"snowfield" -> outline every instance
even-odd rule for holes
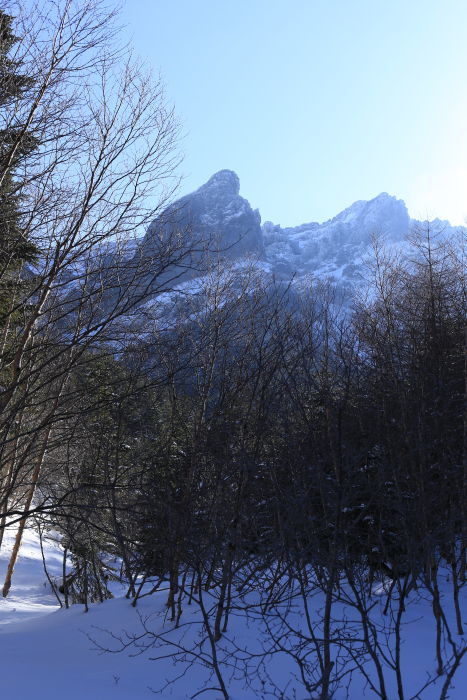
[[[179,630],[166,619],[165,591],[140,599],[136,610],[125,597],[123,588],[114,587],[115,598],[104,603],[91,605],[87,614],[79,604],[67,610],[59,608],[44,571],[38,535],[27,529],[15,572],[9,598],[0,600],[0,653],[2,660],[2,692],[4,697],[20,700],[33,697],[39,700],[105,700],[151,698],[190,698],[205,688],[218,686],[210,671],[210,645],[200,642],[205,638],[199,606],[185,606]],[[310,697],[299,680],[298,668],[285,649],[281,652],[273,648],[260,664],[255,654],[265,650],[264,624],[257,621],[254,606],[247,617],[244,612],[231,616],[228,632],[217,645],[223,677],[232,700],[244,698],[281,698],[303,700]],[[445,677],[441,677],[420,695],[415,694],[431,674],[435,676],[436,663],[431,602],[418,600],[408,608],[403,647],[403,671],[407,689],[406,698],[439,698]],[[342,681],[344,687],[333,696],[336,700],[379,697],[364,683],[361,675],[353,674]],[[46,540],[44,550],[50,577],[60,578],[62,556],[58,545]],[[457,673],[447,697],[453,700],[462,700],[467,697],[467,671],[465,662]],[[381,618],[386,592],[382,584],[374,584],[375,619]],[[13,534],[7,532],[0,557],[0,573],[3,579]],[[141,648],[132,644],[124,651],[117,651],[133,635],[144,635],[144,628],[160,636],[158,640],[146,636],[140,639]],[[298,603],[289,613],[292,627],[298,630],[304,619],[303,610]],[[387,672],[389,699],[397,699],[395,680]],[[219,690],[206,690],[196,697],[221,698]],[[310,611],[317,613],[322,602],[318,596],[310,600]],[[342,616],[356,616],[354,612],[339,603]],[[249,680],[246,684],[243,672],[247,667]],[[204,604],[209,608],[209,595],[205,594]],[[277,625],[277,618],[271,617],[270,625]],[[453,616],[453,610],[447,603],[446,610]],[[144,649],[149,641],[153,642],[152,648]],[[99,646],[111,650],[105,653]],[[467,601],[464,593],[463,610]]]

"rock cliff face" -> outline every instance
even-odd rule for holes
[[[238,258],[250,253],[264,257],[263,235],[261,227],[261,220],[258,210],[253,210],[248,201],[239,195],[240,185],[238,176],[231,170],[220,170],[196,191],[178,200],[164,211],[150,226],[142,243],[143,250],[151,250],[157,237],[166,237],[176,231],[185,237],[188,246],[192,240],[197,247],[205,246],[212,250],[219,250],[220,254],[228,258]]]

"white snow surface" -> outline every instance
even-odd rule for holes
[[[134,647],[120,653],[102,653],[97,650],[95,642],[116,651],[119,642],[109,634],[142,633],[141,619],[147,619],[147,626],[171,642],[189,647],[198,639],[202,628],[196,607],[185,609],[181,628],[176,631],[165,617],[165,591],[143,598],[134,609],[117,586],[115,598],[104,603],[91,605],[87,614],[79,604],[67,610],[58,608],[44,572],[37,535],[29,529],[26,533],[8,598],[0,600],[0,657],[2,661],[2,696],[14,700],[111,700],[159,697],[180,699],[191,697],[206,684],[214,686],[207,670],[200,662],[190,665],[179,658],[175,665],[171,657],[151,661],[154,656],[165,656],[170,648],[165,646],[135,655]],[[219,645],[219,656],[225,663],[225,678],[232,700],[243,698],[278,698],[302,700],[309,697],[298,681],[297,669],[288,657],[279,653],[270,658],[261,675],[251,674],[251,687],[247,687],[238,673],[232,675],[227,666],[233,645],[259,651],[261,633],[258,622],[242,614],[232,617],[228,633]],[[404,676],[408,699],[435,669],[433,625],[430,602],[419,601],[408,616],[411,621],[404,631]],[[363,685],[362,679],[354,676],[349,691],[336,692],[335,700],[373,698],[375,694]],[[50,576],[60,577],[62,559],[59,546],[49,541],[43,544]],[[452,700],[463,700],[467,695],[467,674],[465,667],[459,670],[448,696]],[[0,558],[0,574],[3,579],[13,534],[7,533]],[[443,675],[438,682],[419,697],[431,700],[440,697]],[[283,690],[283,694],[271,694],[269,683],[263,681],[268,674]],[[388,685],[390,700],[397,699],[395,683],[391,681]],[[219,691],[208,691],[197,697],[221,698]],[[380,615],[385,596],[381,595],[381,605],[375,588],[376,609]],[[304,614],[298,608],[293,624],[299,624]],[[311,609],[318,605],[320,601],[311,601]],[[179,678],[167,686],[166,681]]]

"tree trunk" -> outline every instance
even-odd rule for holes
[[[32,475],[31,484],[27,496],[23,512],[23,516],[20,521],[8,567],[2,592],[3,597],[6,598],[11,587],[12,577],[17,558],[21,544],[25,526],[39,476],[45,455],[52,426],[50,425],[47,429],[42,448],[35,468]]]

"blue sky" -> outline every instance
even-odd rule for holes
[[[466,0],[179,0],[124,0],[123,19],[135,50],[162,75],[185,131],[182,194],[195,189],[221,168],[235,169],[241,180],[241,192],[261,213],[263,219],[286,225],[328,219],[357,199],[370,199],[384,190],[405,200],[412,215],[418,218],[446,217],[458,225],[467,217],[467,4]]]

